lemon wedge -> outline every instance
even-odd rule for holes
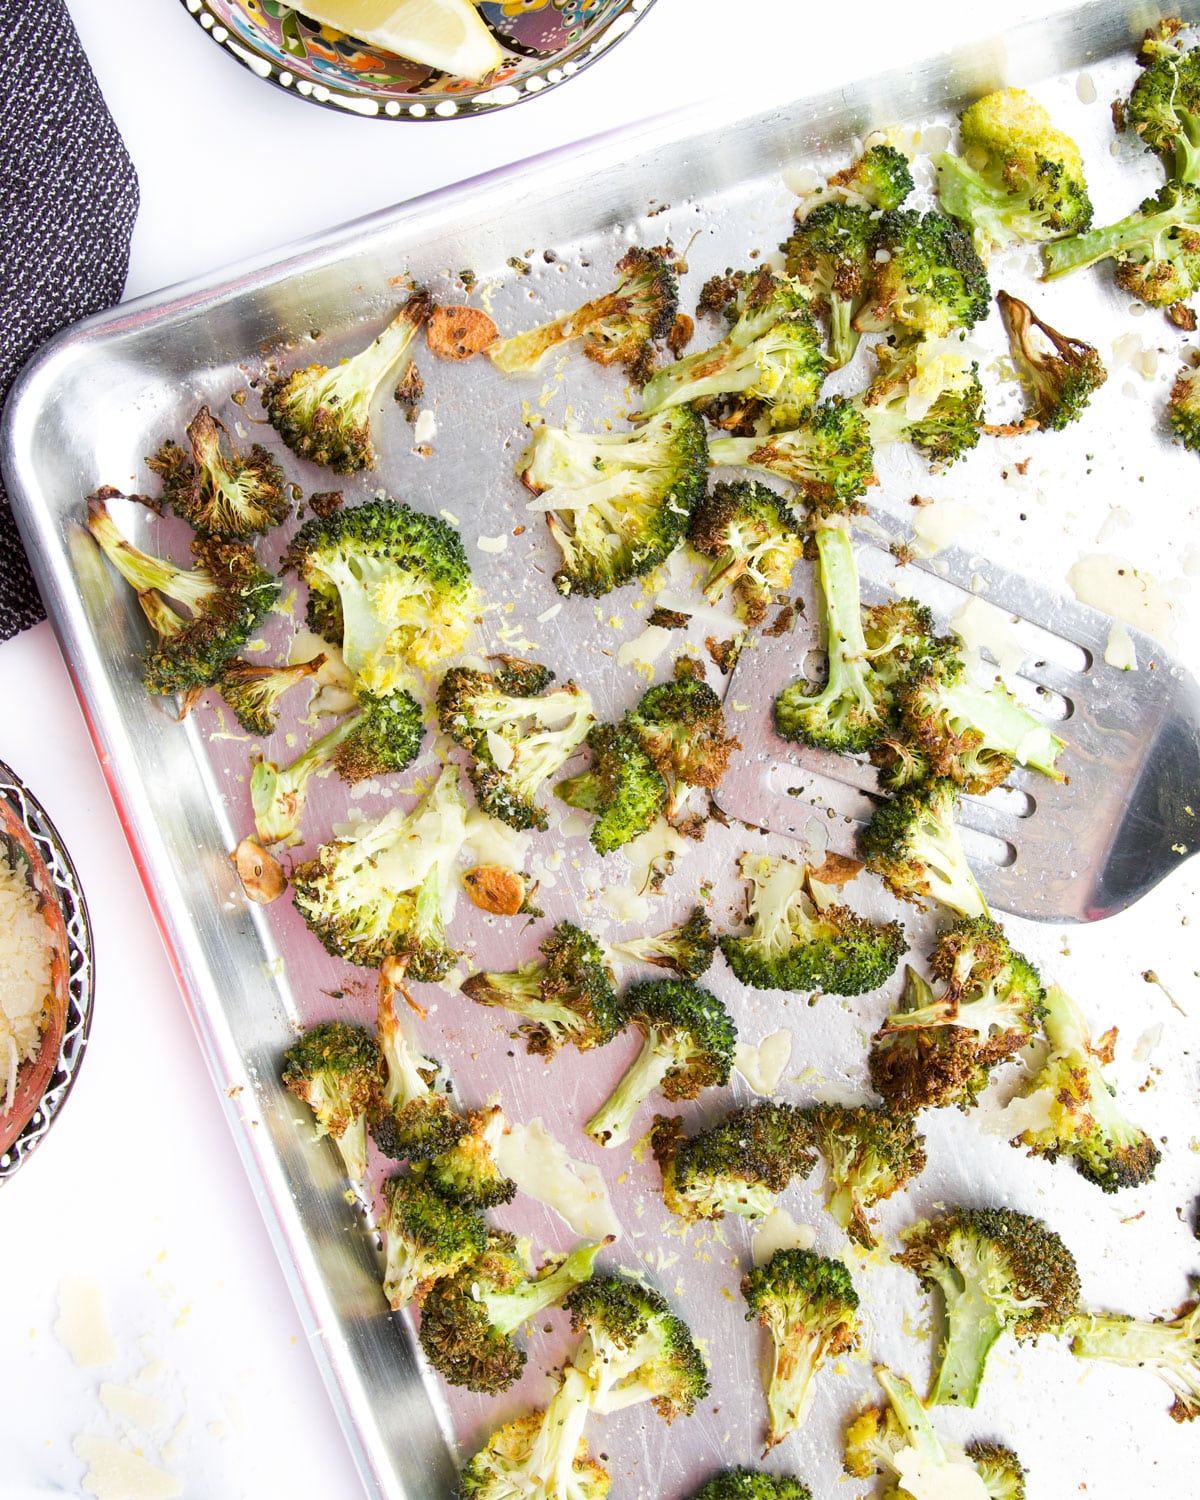
[[[503,52],[470,0],[308,0],[299,8],[305,16],[375,46],[458,77],[479,81],[503,60]]]

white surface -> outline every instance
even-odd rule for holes
[[[188,1497],[352,1496],[359,1486],[231,1142],[48,626],[0,645],[0,756],[28,781],[61,831],[78,867],[94,923],[98,982],[92,1040],[75,1092],[47,1141],[2,1193],[0,1322],[5,1398],[0,1404],[0,1492],[6,1500],[83,1491],[84,1466],[71,1449],[80,1432],[122,1434],[100,1401],[100,1381],[128,1382],[147,1365],[161,1360],[162,1437],[176,1436],[163,1465],[181,1478]],[[845,16],[788,0],[661,0],[627,40],[570,85],[489,118],[420,125],[342,118],[261,83],[208,41],[176,0],[71,0],[70,9],[139,172],[143,201],[134,239],[128,294],[144,293],[481,171],[678,104],[700,101],[759,77],[765,101],[807,92],[968,39],[982,31],[977,12],[949,0],[919,0],[904,8],[861,0],[844,50],[833,39]],[[103,1289],[117,1346],[117,1360],[100,1370],[76,1369],[52,1333],[64,1276],[94,1277]],[[1005,17],[1019,22],[1040,8],[1017,0]]]

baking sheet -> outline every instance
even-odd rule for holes
[[[386,1315],[369,1215],[347,1203],[334,1149],[311,1145],[311,1121],[277,1084],[279,1055],[298,1021],[374,1015],[372,977],[329,960],[284,902],[263,911],[243,901],[226,854],[250,827],[247,741],[206,708],[179,726],[169,705],[143,693],[135,663],[146,632],[139,609],[81,530],[82,498],[99,483],[147,489],[143,459],[205,402],[260,441],[256,397],[233,405],[275,352],[286,362],[351,352],[372,335],[402,295],[392,279],[411,275],[443,300],[462,300],[462,269],[503,328],[527,326],[603,287],[625,244],[671,242],[686,254],[685,308],[709,274],[776,250],[808,168],[841,165],[867,128],[906,124],[935,150],[958,103],[1002,82],[1029,83],[1083,147],[1099,222],[1119,216],[1155,181],[1156,168],[1124,143],[1114,157],[1106,104],[1133,77],[1129,40],[1149,19],[1122,6],[1093,6],[961,55],[762,115],[715,120],[713,110],[664,120],[488,177],[326,235],[286,255],[121,309],[61,338],[28,372],[6,419],[5,475],[95,740],[217,1084],[368,1488],[383,1496],[452,1494],[456,1444],[468,1456],[497,1422],[546,1396],[567,1339],[563,1314],[548,1314],[520,1384],[494,1402],[451,1392],[420,1368],[401,1320]],[[1066,1167],[1029,1161],[983,1129],[990,1109],[923,1118],[931,1165],[915,1188],[880,1211],[886,1237],[942,1201],[1004,1202],[1047,1217],[1075,1249],[1088,1302],[1153,1315],[1181,1301],[1197,1257],[1187,1220],[1196,1185],[1195,1016],[1200,1003],[1194,934],[1196,875],[1189,865],[1126,915],[1084,930],[1009,923],[1012,939],[1081,1001],[1097,1029],[1121,1025],[1114,1076],[1136,1118],[1167,1144],[1155,1183],[1108,1200]],[[1077,430],[1003,446],[991,440],[942,477],[896,454],[881,460],[880,506],[907,518],[919,493],[957,541],[1059,587],[1079,554],[1127,556],[1182,660],[1200,657],[1185,593],[1195,570],[1195,460],[1166,442],[1158,413],[1186,341],[1153,312],[1134,313],[1102,274],[1079,275],[1033,297],[1052,322],[1099,344],[1112,376]],[[713,1360],[713,1397],[671,1430],[640,1409],[591,1425],[593,1451],[607,1454],[617,1495],[681,1497],[716,1465],[753,1461],[762,1444],[761,1339],[743,1320],[737,1284],[749,1261],[749,1231],[739,1222],[681,1232],[663,1210],[644,1148],[602,1153],[580,1130],[633,1051],[629,1038],[587,1057],[527,1058],[501,1013],[479,1011],[450,989],[421,987],[430,1009],[422,1040],[448,1064],[466,1104],[498,1094],[513,1121],[541,1116],[574,1156],[604,1168],[625,1234],[605,1263],[643,1271],[685,1311]],[[654,593],[635,586],[598,601],[559,601],[550,582],[555,553],[512,472],[530,414],[594,424],[636,407],[634,395],[572,354],[529,383],[507,382],[488,368],[443,366],[418,353],[437,430],[426,458],[396,408],[377,416],[378,470],[343,485],[351,503],[380,487],[457,521],[490,605],[471,650],[527,653],[588,686],[603,717],[623,712],[648,680],[621,649],[641,637]],[[1195,1434],[1167,1420],[1168,1393],[1153,1377],[1083,1370],[1045,1340],[1037,1349],[998,1348],[976,1412],[938,1414],[946,1435],[1010,1440],[1030,1469],[1030,1500],[1056,1500],[1086,1482],[1088,1496],[1116,1500],[1148,1482],[1164,1496],[1191,1493]],[[468,967],[504,968],[531,954],[552,920],[574,914],[609,937],[660,928],[683,915],[704,883],[717,926],[733,926],[740,911],[735,859],[746,846],[796,852],[787,841],[720,827],[680,854],[662,895],[642,908],[623,856],[596,861],[575,818],[527,844],[547,920],[528,927],[485,918],[461,900],[453,935]],[[848,1251],[865,1303],[863,1352],[824,1374],[810,1422],[769,1463],[802,1474],[818,1495],[835,1493],[844,1418],[872,1388],[870,1363],[882,1360],[923,1383],[933,1342],[928,1308],[907,1271]],[[893,993],[817,1003],[742,990],[718,961],[705,982],[728,1001],[747,1042],[785,1026],[795,1039],[784,1098],[861,1097],[866,1045]],[[846,1247],[820,1206],[820,1170],[781,1199],[827,1254]],[[573,1238],[555,1215],[525,1201],[493,1216],[550,1249]],[[315,789],[305,824],[311,850],[345,814],[346,794],[335,780]],[[140,510],[121,516],[151,548],[178,541],[180,528]],[[1021,293],[1035,264],[1023,255],[997,263],[993,283]],[[997,404],[999,331],[994,317],[977,339]],[[690,591],[696,569],[678,557],[658,582],[669,591]],[[286,458],[305,491],[330,487],[330,476]],[[870,881],[853,898],[871,914],[894,909]],[[696,1121],[725,1107],[724,1093],[681,1110]],[[381,784],[355,804],[379,812],[395,793]],[[686,637],[679,633],[652,666],[660,678]],[[721,623],[706,619],[687,635],[697,648]],[[905,911],[914,950],[929,929]],[[281,618],[264,635],[278,649],[288,633]]]

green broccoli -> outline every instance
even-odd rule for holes
[[[869,273],[874,216],[866,207],[844,201],[825,201],[798,220],[792,234],[783,246],[787,273],[802,283],[827,321],[829,329],[829,364],[832,369],[842,368],[854,357],[861,336],[852,323],[863,303]]]
[[[576,339],[583,339],[583,353],[590,359],[606,366],[615,363],[624,366],[633,380],[644,383],[654,366],[654,342],[664,340],[673,327],[678,307],[678,281],[666,249],[631,247],[617,263],[618,282],[615,289],[544,325],[493,343],[486,351],[493,364],[504,373],[533,373],[549,351]]]
[[[301,681],[314,677],[328,660],[323,652],[307,661],[274,666],[253,664],[236,658],[226,664],[214,685],[215,689],[233,711],[243,729],[250,734],[266,737],[273,733],[278,719],[280,699],[288,690]]]
[[[817,1148],[826,1161],[826,1205],[835,1220],[855,1242],[870,1250],[879,1242],[865,1211],[896,1193],[922,1172],[926,1164],[924,1141],[911,1116],[873,1107],[824,1104],[811,1107],[805,1113]]]
[[[690,1500],[812,1500],[811,1492],[807,1485],[794,1476],[768,1474],[764,1472],[738,1467],[717,1472],[690,1496]]]
[[[889,210],[899,208],[913,190],[914,183],[908,158],[901,151],[885,142],[871,145],[847,167],[833,174],[827,179],[826,192],[841,200],[853,202],[860,200],[874,210]]]
[[[632,732],[623,727],[600,723],[592,727],[585,739],[594,759],[589,769],[557,784],[555,792],[567,805],[595,815],[589,839],[598,853],[607,854],[645,833],[666,809],[670,793],[664,778]]]
[[[249,544],[197,537],[191,545],[196,564],[190,571],[135,547],[121,535],[107,507],[112,498],[124,498],[112,487],[102,487],[87,498],[87,528],[107,559],[137,592],[141,608],[160,639],[143,656],[143,680],[150,691],[161,694],[190,693],[215,683],[278,599],[280,591],[275,578],[260,566]],[[182,616],[170,604],[181,605],[188,613]]]
[[[418,1175],[399,1174],[386,1180],[382,1189],[384,1208],[380,1223],[385,1242],[384,1293],[392,1310],[399,1310],[413,1301],[420,1302],[438,1280],[454,1274],[483,1254],[487,1246],[487,1229],[482,1216],[442,1196]]]
[[[393,1159],[421,1163],[446,1153],[457,1143],[469,1128],[468,1121],[454,1110],[442,1084],[441,1064],[417,1051],[406,1036],[396,1010],[393,986],[380,982],[377,1009],[377,1039],[384,1066],[384,1082],[368,1118],[371,1134],[379,1150]]]
[[[1003,1445],[986,1441],[978,1441],[967,1445],[966,1453],[981,1478],[990,1500],[1025,1500],[1026,1492],[1025,1478],[1026,1472],[1015,1452]]]
[[[1151,1370],[1165,1382],[1175,1397],[1169,1413],[1177,1423],[1200,1418],[1200,1302],[1191,1297],[1169,1318],[1145,1320],[1118,1314],[1081,1313],[1069,1319],[1062,1332],[1070,1338],[1071,1353],[1080,1358],[1113,1363],[1126,1368]]]
[[[770,1332],[774,1347],[774,1361],[767,1388],[768,1423],[767,1448],[774,1447],[803,1423],[815,1395],[814,1378],[823,1362],[854,1349],[859,1341],[857,1309],[860,1302],[849,1272],[840,1261],[825,1258],[811,1251],[793,1248],[779,1250],[764,1264],[755,1268],[742,1279],[741,1289],[748,1306],[747,1320],[756,1320]]]
[[[664,411],[631,431],[588,434],[542,425],[537,428],[517,467],[521,480],[535,497],[528,508],[545,513],[550,533],[563,556],[553,582],[562,595],[600,596],[649,572],[666,558],[684,538],[692,511],[706,487],[708,456],[703,420],[687,408]]]
[[[634,736],[668,786],[667,816],[672,817],[682,808],[692,787],[700,787],[711,793],[720,786],[733,750],[741,747],[736,737],[727,734],[723,704],[703,678],[695,673],[688,658],[679,659],[674,680],[652,686],[623,718],[621,727]]]
[[[1116,261],[1116,282],[1120,288],[1153,307],[1169,307],[1190,297],[1200,283],[1200,186],[1170,181],[1156,195],[1146,198],[1133,213],[1116,223],[1046,245],[1043,251],[1043,280],[1050,281],[1110,258]]]
[[[988,916],[988,906],[963,852],[955,820],[959,793],[955,783],[947,778],[933,778],[916,788],[900,792],[880,805],[859,835],[861,851],[868,869],[880,877],[896,896],[923,908],[927,900],[933,900],[964,917]]]
[[[544,1500],[604,1500],[611,1486],[607,1470],[589,1455],[584,1429],[589,1411],[590,1388],[586,1377],[569,1365],[562,1373],[558,1389],[547,1408],[516,1417],[493,1432],[487,1444],[466,1465],[460,1479],[460,1500],[513,1500],[519,1496],[540,1497]]]
[[[944,151],[935,158],[941,207],[973,234],[975,246],[982,256],[1014,242],[1051,240],[1086,230],[1092,221],[1092,207],[1084,177],[1083,164],[1077,145],[1054,125],[1047,111],[1023,89],[1007,88],[989,94],[973,103],[961,116],[959,155]]]
[[[913,969],[906,966],[904,990],[897,1009],[890,1018],[894,1029],[878,1032],[872,1040],[868,1061],[871,1084],[894,1113],[912,1115],[923,1109],[957,1104],[962,1110],[970,1109],[988,1082],[988,1068],[982,1060],[979,1039],[968,1027],[942,1025],[913,1029],[900,1024],[906,1016],[932,1008],[937,1001],[929,983]]]
[[[411,812],[393,809],[379,818],[352,824],[331,843],[321,846],[315,859],[294,869],[292,883],[295,903],[303,918],[332,956],[373,969],[388,959],[398,959],[410,978],[433,981],[444,976],[456,956],[446,943],[445,925],[452,914],[457,887],[455,860],[466,835],[466,810],[459,785],[457,768],[447,765]]]
[[[281,1080],[287,1089],[311,1108],[317,1119],[318,1136],[330,1135],[338,1147],[352,1181],[361,1182],[365,1176],[367,1164],[367,1117],[375,1108],[382,1085],[381,1056],[376,1042],[363,1028],[344,1022],[319,1023],[306,1031],[285,1053]]]
[[[619,999],[620,1024],[642,1032],[643,1045],[609,1097],[584,1128],[599,1145],[612,1147],[627,1141],[632,1121],[643,1102],[657,1090],[670,1101],[694,1098],[703,1088],[722,1086],[729,1081],[736,1042],[736,1028],[723,1003],[713,994],[683,979],[660,979],[634,985]]]
[[[1167,415],[1170,428],[1174,436],[1184,447],[1200,453],[1200,366],[1189,365],[1184,367],[1174,381],[1168,398]]]
[[[173,511],[200,533],[228,540],[243,540],[266,532],[286,520],[292,507],[282,468],[268,450],[256,442],[244,458],[233,446],[226,429],[205,404],[185,429],[190,452],[169,441],[146,463],[163,481],[163,498]]]
[[[1059,1236],[1040,1220],[1012,1209],[955,1207],[910,1227],[902,1236],[906,1249],[896,1258],[916,1275],[926,1291],[940,1290],[944,1300],[947,1330],[934,1387],[929,1398],[931,1403],[974,1406],[992,1347],[1006,1330],[1022,1341],[1060,1332],[1077,1309],[1080,1289],[1075,1260]]]
[[[469,1111],[465,1118],[465,1129],[446,1150],[423,1163],[418,1170],[442,1197],[468,1208],[482,1210],[510,1202],[516,1193],[516,1183],[501,1171],[495,1153],[499,1140],[509,1127],[502,1109],[497,1103],[485,1109]]]
[[[369,346],[332,368],[316,363],[270,380],[261,396],[270,421],[289,448],[299,456],[345,475],[374,467],[375,458],[370,431],[370,417],[375,398],[408,349],[433,307],[427,292],[415,291],[385,330]]]
[[[1031,1154],[1054,1160],[1060,1155],[1069,1156],[1080,1173],[1108,1194],[1152,1179],[1162,1154],[1146,1131],[1126,1119],[1101,1069],[1101,1058],[1092,1045],[1085,1018],[1073,1000],[1056,984],[1045,991],[1042,1022],[1050,1050],[1045,1062],[1021,1085],[1016,1097],[1027,1102],[1018,1111],[1024,1127],[1012,1143],[1025,1146]]]
[[[703,587],[705,600],[716,606],[730,587],[738,609],[749,626],[762,622],[774,598],[788,588],[795,564],[804,554],[804,539],[801,528],[787,503],[774,491],[755,481],[718,482],[698,503],[692,515],[688,535],[691,545],[713,563]]]
[[[871,265],[867,296],[854,321],[858,332],[874,331],[932,338],[945,337],[955,330],[971,328],[989,313],[990,295],[986,271],[966,231],[955,220],[942,213],[899,209],[883,213],[875,224],[871,244]]]
[[[683,979],[696,980],[710,967],[717,943],[708,914],[702,906],[696,906],[682,925],[662,932],[606,945],[607,955],[618,962],[633,961],[671,969]]]
[[[414,510],[402,502],[384,496],[310,519],[294,534],[284,559],[309,587],[307,617],[310,628],[341,647],[346,665],[362,687],[382,695],[405,685],[409,667],[426,668],[461,649],[470,631],[478,602],[462,540],[450,523]]]
[[[807,891],[807,867],[782,857],[743,853],[740,862],[741,875],[752,884],[747,913],[752,927],[747,934],[721,936],[721,949],[739,981],[754,988],[855,995],[875,989],[891,975],[907,945],[900,923],[874,923],[843,905],[819,907]]]
[[[535,798],[542,785],[561,768],[582,744],[595,720],[590,695],[570,681],[558,690],[547,687],[554,674],[544,667],[504,657],[494,672],[453,666],[442,679],[436,700],[440,728],[471,754],[469,774],[479,804],[485,812],[517,830],[547,827],[547,815]]]
[[[863,494],[875,481],[873,454],[867,421],[854,403],[839,395],[819,404],[799,427],[762,436],[716,438],[709,442],[709,460],[714,465],[740,466],[779,475],[797,486],[808,504],[819,509],[842,509]]]
[[[1083,341],[1063,335],[1038,318],[1026,303],[1001,290],[997,294],[997,301],[1005,327],[1016,372],[1026,392],[1027,417],[1044,430],[1061,430],[1080,417],[1092,395],[1107,378],[1107,373],[1095,348]],[[1049,351],[1039,345],[1031,336],[1035,327],[1052,347]]]
[[[766,1217],[774,1210],[776,1197],[788,1187],[793,1178],[807,1176],[816,1162],[810,1123],[801,1109],[782,1103],[763,1101],[731,1110],[714,1125],[689,1138],[677,1117],[656,1116],[650,1137],[652,1150],[661,1172],[664,1202],[670,1211],[686,1221],[721,1219],[728,1212],[749,1220]]]
[[[855,402],[865,418],[871,443],[876,447],[891,442],[908,442],[933,465],[944,469],[978,445],[984,423],[984,394],[977,367],[945,340],[906,337],[893,343],[879,343],[874,351],[880,365],[880,373]]]
[[[1114,112],[1123,129],[1132,129],[1149,149],[1159,157],[1170,179],[1200,186],[1200,47],[1186,47],[1179,37],[1182,22],[1173,18],[1163,20],[1145,34],[1138,58],[1141,70],[1126,102]]]

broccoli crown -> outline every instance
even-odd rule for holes
[[[1079,1358],[1103,1360],[1127,1368],[1152,1369],[1168,1386],[1175,1397],[1169,1413],[1177,1423],[1200,1419],[1200,1304],[1194,1296],[1179,1308],[1173,1317],[1148,1321],[1117,1314],[1082,1313],[1070,1319],[1065,1330],[1071,1337],[1070,1351]]]
[[[741,1467],[718,1471],[690,1496],[690,1500],[812,1500],[810,1488],[794,1476],[776,1475]]]
[[[1122,111],[1124,129],[1133,129],[1149,149],[1159,156],[1170,177],[1194,184],[1200,183],[1200,47],[1185,48],[1178,36],[1178,22],[1169,19],[1147,33],[1139,54],[1141,70]]]
[[[384,1289],[390,1305],[395,1311],[415,1300],[420,1301],[439,1279],[453,1274],[483,1254],[487,1247],[487,1228],[481,1216],[443,1196],[417,1174],[396,1175],[383,1183],[384,1212],[381,1221],[386,1243]]]
[[[600,723],[593,726],[585,739],[594,759],[589,769],[557,784],[555,793],[570,806],[596,815],[589,839],[599,854],[612,852],[649,829],[668,804],[669,789],[662,775],[636,737],[624,727]]]
[[[1200,452],[1200,367],[1186,366],[1175,379],[1168,398],[1167,415],[1171,430],[1177,440],[1190,450]]]
[[[1044,993],[1043,1024],[1051,1048],[1044,1064],[1023,1084],[1018,1096],[1042,1106],[1042,1118],[1035,1121],[1025,1109],[1021,1111],[1028,1124],[1012,1143],[1026,1146],[1030,1153],[1054,1160],[1061,1154],[1070,1157],[1080,1173],[1107,1193],[1139,1185],[1153,1177],[1162,1154],[1147,1132],[1125,1118],[1102,1071],[1100,1060],[1092,1046],[1086,1021],[1075,1002],[1059,986],[1051,985]]]
[[[638,1028],[644,1037],[642,1048],[608,1099],[587,1124],[587,1133],[601,1145],[614,1146],[627,1139],[631,1122],[642,1102],[658,1089],[669,1100],[693,1098],[705,1087],[723,1086],[729,1081],[737,1039],[735,1026],[723,1003],[714,995],[684,979],[651,980],[630,987],[619,1001],[622,1025]]]
[[[360,505],[309,518],[293,537],[284,560],[309,586],[307,621],[315,631],[342,647],[346,665],[364,688],[385,694],[402,685],[408,667],[425,668],[460,649],[469,634],[477,599],[460,534],[446,521],[416,511],[401,501],[382,496]]]
[[[501,1172],[495,1157],[495,1146],[508,1127],[501,1107],[495,1105],[488,1109],[470,1111],[466,1117],[466,1128],[446,1151],[430,1159],[421,1168],[439,1194],[467,1208],[482,1210],[510,1202],[516,1193],[516,1183]]]
[[[468,1119],[456,1112],[445,1093],[429,1091],[390,1108],[378,1108],[369,1118],[371,1135],[381,1153],[393,1159],[421,1163],[441,1157],[452,1149],[469,1129]]]
[[[908,158],[899,150],[885,142],[868,147],[851,165],[827,178],[827,188],[841,196],[847,194],[863,199],[872,209],[887,210],[899,208],[913,190],[914,183]]]
[[[519,463],[520,478],[536,497],[529,508],[544,511],[551,534],[564,559],[554,581],[559,593],[598,596],[644,575],[665,559],[684,538],[692,511],[706,489],[708,457],[703,420],[686,408],[661,412],[631,431],[588,434],[543,425],[537,428]]]
[[[573,339],[582,339],[585,356],[603,365],[622,364],[636,382],[646,380],[653,366],[655,341],[664,340],[674,324],[678,306],[678,282],[666,248],[632,247],[617,262],[618,281],[614,290],[549,323],[492,344],[486,351],[494,366],[508,374],[534,371],[549,351]]]
[[[546,813],[535,799],[543,783],[556,773],[581,745],[594,721],[590,695],[572,682],[551,691],[544,684],[554,675],[544,667],[511,661],[498,674],[456,667],[446,673],[439,688],[437,703],[440,728],[471,753],[470,778],[481,808],[515,829],[547,827]],[[544,683],[535,689],[525,686],[535,682]]]
[[[1094,392],[1107,379],[1107,372],[1095,348],[1083,341],[1063,335],[1039,319],[1026,304],[1003,290],[997,293],[997,301],[1007,333],[1016,372],[1026,392],[1028,416],[1044,430],[1061,430],[1080,417]],[[1048,350],[1038,344],[1031,336],[1035,327],[1052,347]]]
[[[266,532],[286,519],[292,506],[282,469],[269,451],[255,442],[247,456],[240,455],[229,439],[228,430],[204,405],[186,429],[191,458],[176,443],[165,444],[154,457],[147,460],[149,467],[163,478],[163,497],[172,509],[199,532],[229,540],[245,539]]]
[[[701,498],[692,514],[688,538],[694,548],[714,562],[704,585],[705,598],[715,605],[731,586],[740,612],[748,624],[757,624],[764,618],[773,598],[788,588],[795,564],[804,554],[804,539],[794,514],[779,494],[756,481],[719,482]]]
[[[1109,258],[1116,261],[1116,282],[1121,288],[1151,306],[1167,307],[1189,298],[1200,284],[1200,186],[1169,181],[1153,196],[1144,200],[1134,212],[1116,223],[1045,245],[1043,252],[1044,280],[1052,280]]]
[[[947,1023],[968,1027],[980,1038],[982,1058],[987,1063],[1000,1060],[1027,1043],[1038,1030],[1045,1014],[1045,994],[1037,969],[1012,947],[999,924],[987,916],[961,919],[940,934],[930,957],[931,973],[946,985],[940,1001],[919,1014],[930,1020],[934,1014],[943,1014]]]
[[[991,1500],[1026,1500],[1025,1470],[1015,1452],[1004,1445],[989,1441],[977,1441],[968,1445],[965,1451],[982,1480]]]
[[[727,336],[711,348],[693,353],[658,371],[644,387],[642,414],[648,416],[674,406],[716,396],[738,394],[765,404],[772,427],[791,428],[804,419],[816,402],[827,371],[820,337],[808,303],[808,290],[799,280],[779,275],[766,266],[758,274],[728,278],[734,320]]]
[[[253,664],[236,658],[226,664],[215,684],[217,690],[248,733],[265,737],[273,732],[278,719],[280,700],[287,691],[298,683],[316,675],[327,660],[323,653],[308,661],[274,666]]]
[[[896,1259],[915,1273],[926,1291],[941,1290],[945,1303],[947,1337],[930,1402],[974,1406],[991,1348],[1006,1330],[1020,1339],[1034,1339],[1043,1333],[1058,1333],[1078,1307],[1080,1284],[1074,1258],[1060,1237],[1039,1219],[1009,1208],[955,1208],[912,1226],[902,1235],[906,1248]]]
[[[926,1159],[924,1140],[909,1115],[873,1107],[826,1104],[814,1106],[806,1112],[814,1142],[827,1163],[826,1198],[830,1213],[851,1238],[868,1249],[879,1243],[865,1211],[898,1191],[924,1170]]]
[[[672,811],[686,796],[688,787],[699,786],[713,791],[720,785],[733,750],[740,747],[736,737],[727,735],[724,709],[720,699],[702,678],[686,673],[670,681],[652,686],[624,717],[621,725],[635,737],[670,789]]]
[[[875,482],[872,446],[867,421],[854,403],[839,394],[818,405],[800,426],[764,437],[732,437],[713,439],[708,446],[712,464],[740,466],[777,474],[798,486],[809,508],[819,513],[840,513],[857,508],[852,503]]]
[[[526,1018],[521,1028],[528,1052],[550,1058],[568,1041],[580,1051],[606,1044],[619,1030],[619,1013],[611,969],[604,948],[584,930],[568,920],[559,921],[539,947],[543,957],[512,972],[474,974],[462,983],[463,993],[480,1004],[507,1008]]]
[[[406,351],[433,307],[428,294],[419,291],[410,298],[386,329],[367,347],[331,369],[317,362],[267,382],[262,397],[269,420],[289,448],[299,456],[346,475],[375,466],[370,429],[370,413],[375,397]]]
[[[814,1376],[823,1362],[858,1346],[858,1296],[848,1269],[840,1262],[801,1248],[779,1249],[766,1263],[753,1269],[742,1279],[741,1290],[749,1310],[746,1318],[756,1320],[770,1332],[776,1353],[768,1384],[768,1449],[801,1425],[812,1401]]]
[[[906,967],[904,992],[898,1010],[888,1019],[893,1028],[879,1031],[873,1039],[868,1060],[871,1083],[893,1112],[912,1115],[924,1108],[935,1108],[955,1104],[965,1110],[971,1107],[988,1082],[988,1069],[982,1059],[979,1038],[967,1027],[937,1025],[909,1028],[899,1024],[905,1016],[926,1009],[936,1003],[932,988],[914,969]]]
[[[864,416],[872,443],[908,442],[933,465],[944,469],[977,445],[984,426],[984,395],[977,364],[940,339],[906,338],[894,344],[879,344],[875,351],[882,370],[863,394],[855,399]]]
[[[589,1388],[584,1377],[568,1368],[550,1405],[507,1422],[492,1434],[487,1444],[468,1463],[461,1474],[459,1492],[463,1500],[512,1500],[518,1496],[541,1495],[561,1500],[604,1500],[610,1489],[610,1476],[600,1463],[590,1458],[583,1431],[588,1413]]]
[[[880,805],[860,835],[861,850],[868,869],[880,876],[895,895],[923,907],[930,898],[965,917],[987,916],[987,904],[965,858],[955,822],[959,794],[953,780],[934,777],[918,788],[902,791]]]
[[[366,1169],[366,1118],[376,1105],[382,1085],[382,1068],[379,1047],[367,1031],[350,1023],[334,1021],[315,1025],[285,1052],[282,1074],[283,1085],[311,1108],[317,1120],[319,1135],[330,1134],[339,1145],[352,1178],[361,1181]]]
[[[939,196],[944,209],[973,233],[976,247],[983,256],[993,248],[1019,241],[1045,241],[1087,230],[1092,218],[1092,207],[1085,181],[1082,159],[1075,143],[1054,125],[1047,111],[1023,89],[1009,88],[986,95],[962,112],[960,133],[961,157],[945,152],[936,157]]]
[[[882,214],[875,224],[871,248],[871,267],[867,298],[854,322],[859,331],[901,331],[925,337],[944,337],[954,330],[971,327],[989,313],[990,295],[986,272],[967,232],[956,221],[943,213],[899,209]]]
[[[907,947],[901,923],[875,924],[841,904],[819,909],[805,890],[806,868],[786,858],[743,854],[740,865],[742,875],[752,883],[749,904],[750,931],[743,935],[722,935],[721,948],[739,981],[755,988],[854,995],[876,988],[890,976]]]
[[[692,911],[682,926],[644,937],[610,944],[610,952],[629,959],[671,969],[685,979],[698,979],[709,967],[718,943],[706,910],[698,904]]]
[[[829,362],[832,368],[841,368],[853,357],[860,338],[852,323],[863,302],[868,277],[873,220],[872,212],[857,204],[834,200],[823,202],[802,218],[783,247],[787,272],[806,286],[829,325]]]
[[[662,1175],[664,1201],[671,1212],[686,1220],[719,1219],[729,1212],[748,1219],[764,1217],[773,1210],[775,1197],[786,1189],[794,1177],[808,1175],[816,1161],[810,1125],[803,1111],[787,1104],[764,1101],[729,1111],[718,1123],[690,1138],[685,1137],[679,1119],[657,1115],[651,1134],[651,1146]]]

